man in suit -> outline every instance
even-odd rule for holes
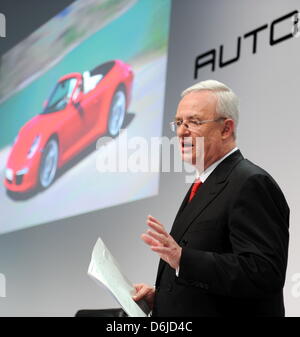
[[[238,121],[238,99],[231,89],[219,82],[210,80],[196,84],[184,91],[172,126],[177,133],[181,147],[182,159],[196,165],[197,178],[185,197],[179,210],[169,234],[158,220],[150,215],[147,220],[149,230],[142,235],[142,240],[161,256],[155,288],[144,284],[136,284],[135,300],[145,299],[153,310],[153,316],[284,316],[283,289],[287,263],[289,232],[289,208],[283,194],[274,179],[264,170],[243,157],[236,144],[236,129]],[[204,137],[204,158],[196,144],[196,137]],[[197,164],[201,154],[204,159],[203,170]]]

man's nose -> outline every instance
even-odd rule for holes
[[[177,128],[177,136],[179,137],[188,136],[190,135],[190,131],[187,125],[183,123],[182,125]]]

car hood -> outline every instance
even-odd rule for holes
[[[7,165],[7,167],[15,168],[24,165],[27,160],[28,151],[32,145],[34,140],[37,136],[41,137],[38,150],[39,151],[42,149],[46,142],[49,138],[55,131],[57,123],[59,123],[59,113],[54,113],[52,114],[44,114],[38,115],[29,121],[21,128],[19,132],[15,143],[12,148]]]

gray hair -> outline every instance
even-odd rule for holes
[[[205,81],[199,82],[192,86],[186,89],[182,92],[181,97],[183,97],[191,92],[195,92],[204,90],[208,90],[212,92],[217,98],[216,111],[217,115],[228,118],[233,119],[234,123],[234,128],[233,137],[236,138],[236,131],[239,119],[239,102],[238,98],[234,92],[230,88],[224,84],[215,80],[207,80]]]

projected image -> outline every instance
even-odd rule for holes
[[[0,196],[1,208],[0,233],[12,231],[152,196],[158,193],[159,175],[154,172],[112,172],[100,173],[97,169],[97,161],[103,150],[96,147],[97,141],[103,137],[111,137],[105,148],[112,148],[125,132],[128,138],[141,136],[150,141],[151,137],[161,136],[162,126],[170,8],[170,0],[77,0],[1,57],[0,70],[0,115],[1,123],[0,152]]]
[[[30,120],[23,126],[18,134],[9,156],[6,167],[5,187],[11,191],[24,192],[38,186],[46,189],[54,180],[57,170],[82,150],[100,135],[106,131],[110,136],[117,136],[123,124],[126,111],[130,101],[133,76],[132,68],[120,61],[111,61],[97,67],[91,71],[86,71],[82,74],[78,73],[67,74],[60,79],[45,104],[42,112]]]

